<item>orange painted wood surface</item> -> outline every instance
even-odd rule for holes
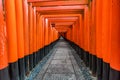
[[[81,16],[80,19],[80,33],[79,31],[80,39],[80,47],[83,48],[84,48],[84,42],[83,31],[84,21],[83,20],[83,16]]]
[[[89,10],[87,6],[86,7],[84,13],[84,45],[85,51],[89,51]]]
[[[119,11],[120,7],[120,1],[118,0],[112,0],[112,3],[110,0],[111,7],[110,5],[111,11],[110,10],[111,14],[111,20],[110,24],[111,22],[110,36],[111,41],[110,44],[111,42],[110,48],[111,46],[111,54],[110,58],[111,58],[110,66],[114,69],[120,71],[120,44],[119,46],[120,42],[120,36],[119,38],[120,34],[120,21],[119,23],[120,19],[120,9]]]
[[[28,5],[27,0],[23,0],[23,24],[24,28],[23,26],[24,30],[24,52],[25,56],[29,55],[29,30],[28,17]]]
[[[74,1],[76,0],[72,1],[47,1],[33,0],[28,0],[28,2],[36,2],[38,3],[33,3],[33,6],[37,6],[35,7],[39,6],[43,6],[41,7],[46,6],[61,6],[62,5],[66,6],[71,5],[75,5],[88,4],[88,0],[84,0],[76,1],[78,0]]]
[[[111,17],[110,19],[110,2],[111,1],[107,0],[103,2],[103,10],[102,8],[103,11],[102,20],[103,18],[102,22],[103,20],[102,24],[103,28],[102,26],[102,53],[103,61],[107,63],[110,63],[110,56],[111,52],[110,49],[111,51],[110,46],[111,48],[110,41],[111,43],[110,34],[110,23],[111,25],[110,21]]]
[[[45,25],[44,23],[45,30],[44,34],[45,32],[45,46],[49,45],[48,44],[48,19],[45,19]]]
[[[40,16],[38,12],[36,14],[36,37],[37,43],[36,47],[37,45],[37,50],[41,49],[40,48],[40,46],[41,38],[40,40],[41,35],[40,34],[40,30],[41,30],[39,25],[40,23]]]
[[[3,7],[4,8],[2,4],[2,0],[0,2],[0,70],[1,70],[7,67],[8,65],[8,54],[7,45],[8,47],[7,40],[7,33],[6,28],[5,19],[4,15],[5,15],[4,11]]]
[[[17,34],[16,29],[17,31],[16,26],[16,19],[15,4],[15,0],[10,0],[12,1],[8,0],[6,2],[5,0],[6,14],[6,24],[7,28],[8,42],[8,59],[9,63],[12,63],[17,61],[18,60],[17,47],[17,43],[16,45],[17,41]]]
[[[42,47],[46,46],[45,45],[45,28],[44,23],[45,25],[44,18],[45,17],[41,17],[42,23],[42,27],[41,25],[42,29]]]
[[[37,29],[36,24],[36,8],[34,6],[33,11],[33,36],[34,34],[33,39],[34,39],[33,42],[33,51],[36,52],[37,50],[37,42],[36,44],[37,40],[37,35],[36,37],[37,33],[36,27]]]
[[[17,50],[18,52],[17,51],[18,55],[19,60],[20,59],[24,57],[24,36],[23,23],[23,11],[22,0],[15,0],[15,4],[16,16],[16,26],[17,32],[16,30],[17,34]]]
[[[95,0],[93,0],[91,8],[91,21],[92,21],[89,29],[90,31],[90,37],[89,35],[90,39],[90,53],[92,53],[92,55],[96,55],[96,32],[95,19],[96,16],[95,11],[96,10],[94,6],[95,4]]]
[[[40,31],[39,36],[40,42],[39,40],[40,46],[40,48],[43,48],[44,44],[44,40],[43,42],[44,37],[43,34],[44,34],[43,30],[44,30],[42,23],[42,16],[39,15],[39,29]]]
[[[102,31],[103,25],[102,22],[103,24],[103,19],[102,14],[103,16],[102,12],[103,14],[103,1],[101,0],[102,1],[96,0],[96,7],[95,5],[96,9],[96,53],[98,58],[102,58],[102,43],[103,45],[102,40]]]
[[[33,52],[33,29],[34,31],[33,26],[33,11],[32,4],[29,4],[28,8],[29,18],[29,24],[28,22],[29,26],[29,31],[30,41],[29,39],[30,43],[30,47],[29,45],[30,50],[30,54],[34,53]]]

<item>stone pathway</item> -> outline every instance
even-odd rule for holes
[[[83,72],[82,68],[81,70],[77,63],[73,55],[73,52],[75,55],[75,52],[70,46],[68,43],[62,40],[58,42],[56,46],[54,51],[53,52],[51,56],[47,62],[43,67],[42,69],[35,78],[34,80],[96,80],[94,79],[93,79],[88,70],[88,72],[85,72],[90,74],[87,75],[87,79],[83,73]]]

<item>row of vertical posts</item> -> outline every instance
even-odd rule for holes
[[[71,35],[72,35],[71,37],[67,37],[68,40],[73,41],[69,43],[72,45],[83,60],[85,63],[87,67],[89,67],[92,72],[93,75],[97,77],[98,80],[120,80],[120,42],[120,36],[119,38],[120,30],[120,10],[119,11],[120,5],[120,1],[116,0],[92,0],[88,6],[84,9],[84,15],[83,15],[80,17],[79,30],[77,26],[73,26],[72,28]],[[75,39],[78,39],[79,43],[75,42],[78,40]],[[77,36],[78,38],[76,38]],[[77,30],[79,31],[76,31]]]
[[[25,80],[26,76],[28,76],[30,72],[39,62],[40,61],[46,56],[55,44],[58,37],[58,32],[53,28],[49,26],[45,26],[43,22],[44,18],[39,14],[41,13],[37,12],[35,7],[34,6],[33,8],[31,3],[27,3],[27,0],[1,0],[0,3],[0,80]],[[47,35],[49,34],[49,36]],[[50,37],[51,35],[51,39]],[[49,30],[49,33],[48,32]]]

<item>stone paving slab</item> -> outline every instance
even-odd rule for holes
[[[44,80],[76,80],[75,74],[56,74],[46,73],[43,79]]]
[[[63,65],[67,64],[71,64],[71,63],[70,59],[66,59],[62,60],[53,60],[52,59],[51,64],[65,64]]]
[[[60,60],[65,59],[69,59],[69,57],[65,56],[54,56],[53,60],[54,59],[56,59]]]
[[[70,73],[74,73],[74,72],[73,68],[71,64],[65,64],[67,65],[61,64],[50,64],[47,71],[48,72],[52,74],[59,74]]]
[[[68,51],[63,51],[57,50],[56,54],[54,55],[61,56],[68,56]],[[61,48],[61,50],[62,50],[62,49]],[[58,51],[59,51],[59,52],[58,53]]]

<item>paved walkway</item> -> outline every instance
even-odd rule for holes
[[[75,51],[71,48],[69,44],[63,40],[60,40],[56,45],[53,52],[51,56],[47,62],[43,67],[42,69],[35,78],[34,80],[94,80],[89,72],[88,70],[87,72],[87,68],[84,67],[84,68],[83,68],[79,66],[78,65],[73,55],[74,53],[75,55]],[[85,65],[82,62],[82,60],[80,60],[80,63],[83,65]]]

